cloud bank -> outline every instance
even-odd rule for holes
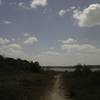
[[[68,39],[60,41],[62,42],[61,49],[67,51],[65,52],[72,54],[70,53],[81,54],[100,54],[100,48],[98,48],[91,44],[84,44],[80,43],[76,40],[71,38]]]
[[[24,44],[32,44],[39,41],[38,40],[36,37],[35,37],[28,37],[27,40],[24,41]]]
[[[5,44],[9,43],[11,41],[6,38],[4,38],[0,37],[0,44],[4,45]]]

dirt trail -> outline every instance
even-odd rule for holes
[[[55,79],[54,82],[55,80],[52,90],[47,92],[45,96],[44,100],[68,100],[70,99],[66,99],[64,95],[64,91],[61,87],[62,85],[61,74],[57,74],[59,75],[55,75]]]

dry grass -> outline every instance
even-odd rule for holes
[[[0,100],[40,100],[40,99],[44,94],[50,86],[51,83],[52,85],[53,76],[52,74],[48,74],[40,73],[41,74],[37,73],[39,74],[35,73],[0,73]]]

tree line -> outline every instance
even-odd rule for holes
[[[41,65],[40,67],[39,62],[36,61],[36,62],[24,60],[20,59],[21,58],[16,59],[8,57],[3,57],[5,56],[0,55],[0,72],[40,72],[41,70]]]

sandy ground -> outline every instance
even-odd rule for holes
[[[61,88],[62,86],[61,74],[57,74],[59,75],[55,75],[55,80],[54,81],[53,88],[50,90],[46,92],[48,93],[46,93],[44,98],[41,99],[44,100],[70,100],[66,98],[65,98],[64,94],[64,90]]]

